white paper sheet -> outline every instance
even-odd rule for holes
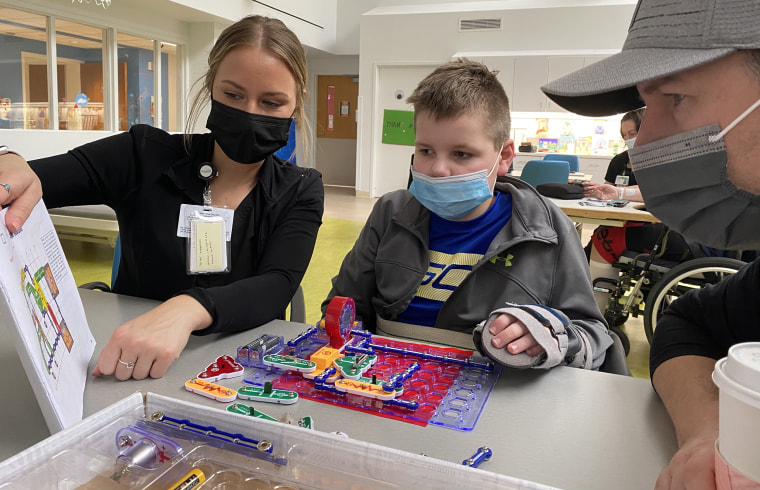
[[[83,413],[83,395],[89,361],[94,351],[95,342],[88,325],[77,287],[54,228],[44,204],[40,201],[20,231],[13,236],[5,226],[5,210],[0,211],[0,288],[10,315],[3,319],[15,341],[17,350],[49,428],[53,432],[69,426],[81,420]]]

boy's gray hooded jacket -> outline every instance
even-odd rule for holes
[[[613,343],[593,297],[588,264],[573,223],[558,207],[543,198],[528,183],[512,178],[505,178],[496,184],[496,191],[512,194],[512,216],[490,244],[488,251],[443,305],[436,321],[437,328],[469,333],[495,310],[511,304],[549,306],[567,323],[566,328],[575,338],[581,359],[593,359],[591,365],[584,360],[581,365],[586,368],[598,369],[604,360],[606,349]],[[331,291],[322,306],[323,314],[332,296],[346,296],[354,299],[358,316],[368,330],[376,331],[376,316],[393,321],[406,309],[428,269],[428,244],[430,213],[406,189],[387,193],[379,199],[353,248],[344,259]],[[577,365],[578,355],[569,356],[563,363]]]

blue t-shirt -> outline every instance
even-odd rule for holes
[[[449,221],[431,212],[429,234],[429,267],[414,297],[406,310],[399,315],[396,321],[425,326],[434,326],[440,309],[444,303],[488,250],[490,243],[511,217],[512,211],[512,194],[497,192],[493,203],[483,215],[468,221]]]

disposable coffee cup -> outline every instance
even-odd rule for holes
[[[712,377],[719,390],[719,432],[718,451],[728,464],[742,475],[760,484],[760,342],[750,342],[733,345],[728,352],[728,356],[718,361],[715,366]]]

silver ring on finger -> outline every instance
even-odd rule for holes
[[[135,365],[135,362],[126,362],[120,359],[119,358],[118,362],[123,365],[124,365],[129,369],[133,369]]]
[[[0,184],[7,192],[10,197],[11,192],[11,188],[10,184]]]

